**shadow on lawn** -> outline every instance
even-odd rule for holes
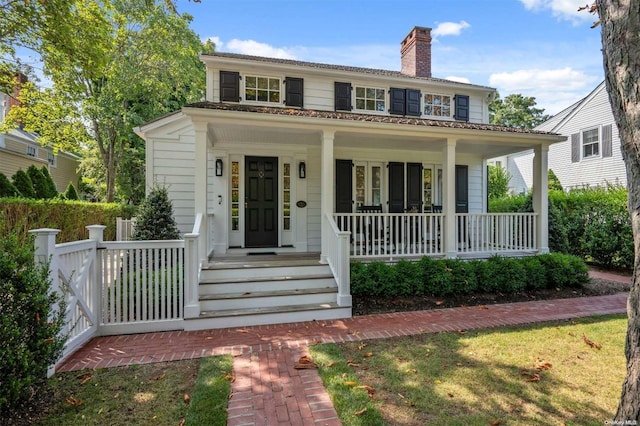
[[[353,364],[359,384],[374,387],[375,404],[386,424],[403,425],[441,424],[446,425],[528,424],[543,425],[574,424],[601,424],[612,419],[624,374],[624,348],[625,319],[620,317],[582,319],[571,322],[534,325],[525,329],[509,327],[469,332],[428,334],[411,337],[339,344],[345,362]],[[582,332],[603,345],[600,350],[587,346],[582,337]],[[360,424],[351,417],[347,424]]]

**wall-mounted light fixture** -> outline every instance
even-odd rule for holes
[[[223,163],[222,159],[218,158],[215,162],[215,176],[220,177],[223,175]]]
[[[306,177],[306,163],[303,161],[302,160],[299,164],[299,178],[301,179],[305,179]]]

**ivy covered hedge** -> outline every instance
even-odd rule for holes
[[[109,203],[92,203],[59,199],[39,200],[20,198],[0,198],[0,234],[5,235],[10,231],[14,231],[20,241],[27,241],[28,231],[39,228],[53,228],[61,230],[56,239],[56,243],[61,243],[89,238],[85,226],[96,224],[106,225],[104,236],[105,240],[114,240],[116,231],[116,217],[130,218],[134,214],[135,208],[131,206]]]
[[[585,260],[605,267],[629,269],[633,267],[634,255],[633,237],[629,212],[627,208],[627,189],[620,186],[611,185],[607,187],[574,189],[568,192],[549,191],[549,247],[551,251],[575,255]],[[523,212],[532,211],[531,195],[523,194],[490,201],[490,212]]]
[[[435,259],[424,257],[418,261],[402,260],[392,265],[382,262],[352,262],[351,267],[351,291],[354,296],[379,296],[383,297],[406,296],[446,296],[456,294],[468,294],[476,292],[499,293],[514,293],[519,291],[546,288],[578,287],[588,282],[588,270],[584,261],[578,257],[559,253],[553,253],[536,256],[517,258],[506,258],[495,256],[485,260]]]

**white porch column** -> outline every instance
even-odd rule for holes
[[[456,218],[455,214],[456,210],[455,189],[455,167],[456,147],[457,139],[453,138],[448,138],[443,149],[443,194],[442,194],[444,218],[444,247],[445,257],[450,258],[457,258],[457,253],[456,234],[455,230],[456,226]]]
[[[327,263],[328,250],[327,236],[330,231],[326,226],[325,216],[329,213],[333,213],[334,209],[334,145],[335,131],[323,130],[321,144],[321,221],[321,263]]]
[[[208,172],[207,151],[208,151],[207,122],[193,122],[195,133],[194,186],[194,221],[196,214],[201,213],[206,219],[208,206],[207,204],[208,198],[207,184]],[[203,220],[201,224],[198,252],[198,258],[206,264],[208,256],[209,239],[208,220]]]
[[[548,238],[548,155],[549,147],[545,145],[541,145],[534,148],[533,173],[533,211],[538,214],[536,221],[536,238],[537,248],[539,253],[549,253]]]

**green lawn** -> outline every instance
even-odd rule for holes
[[[215,425],[225,426],[227,419],[226,407],[230,391],[232,360],[231,356],[224,356],[185,361],[169,362],[95,370],[86,370],[57,374],[50,380],[53,402],[39,424],[46,425]]]
[[[624,344],[626,329],[626,316],[607,316],[533,325],[525,327],[506,327],[470,332],[427,334],[411,337],[354,343],[318,345],[311,348],[313,359],[320,364],[320,371],[344,425],[502,425],[602,425],[613,418],[625,373]],[[601,350],[589,345],[583,337],[601,346]]]

